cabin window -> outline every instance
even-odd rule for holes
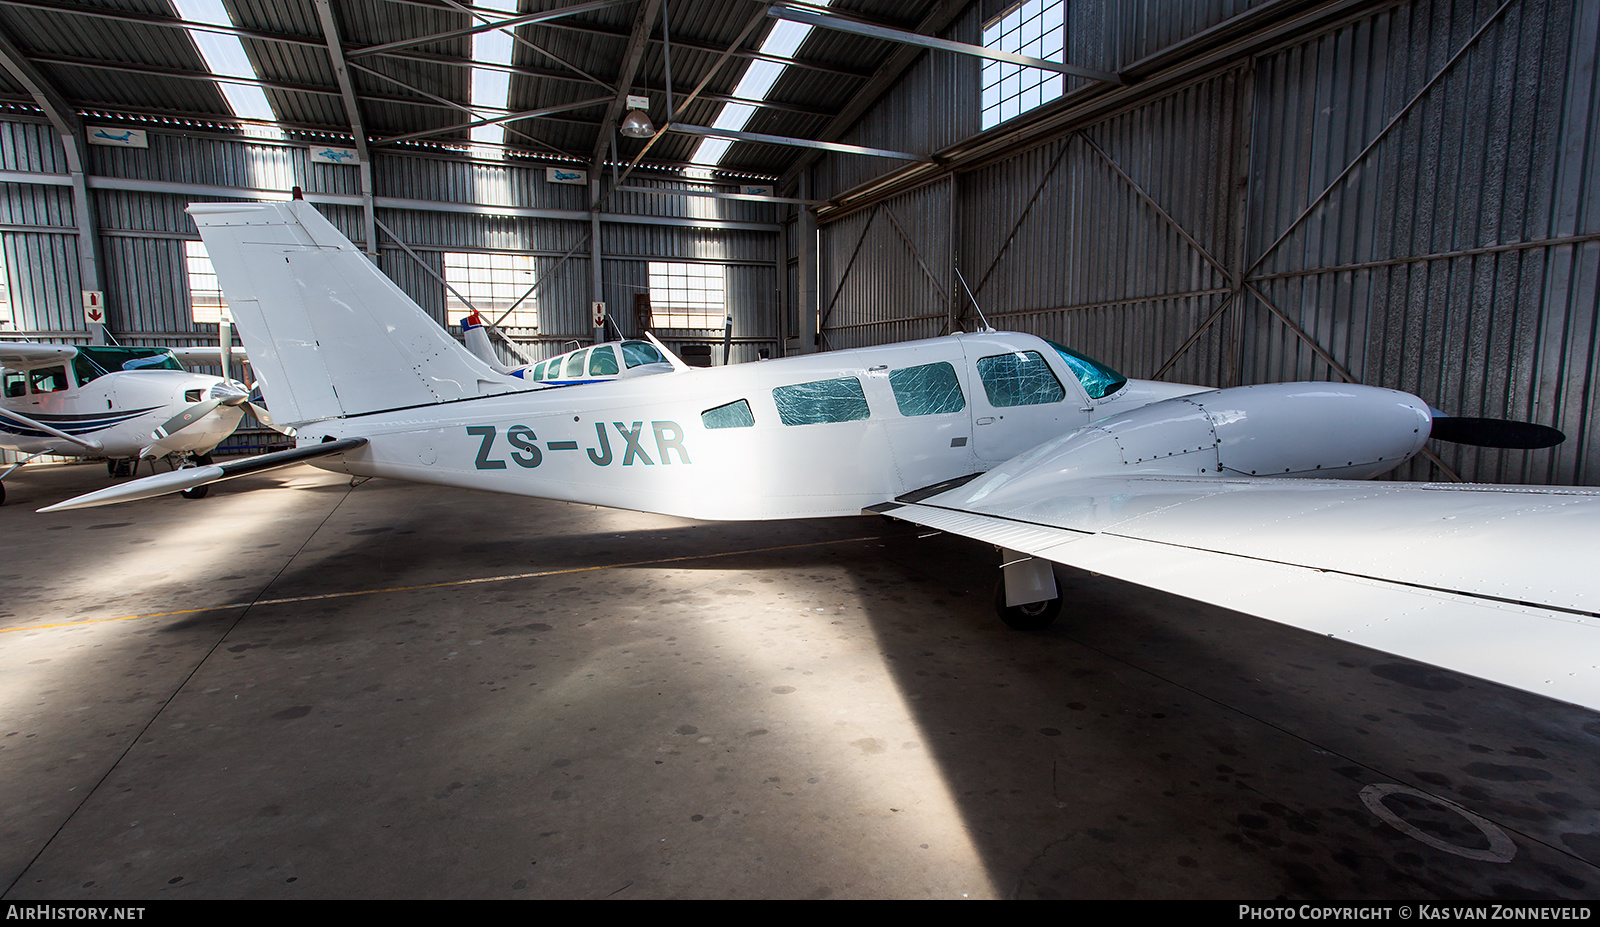
[[[536,329],[538,325],[537,302],[533,292],[535,284],[534,257],[528,254],[445,252],[443,256],[444,277],[448,284],[444,293],[447,324],[458,325],[471,310],[450,288],[452,287],[473,304],[486,320],[503,329]]]
[[[786,425],[799,425],[855,421],[869,418],[870,411],[859,380],[853,377],[848,377],[775,388],[772,393],[782,421]]]
[[[108,373],[125,370],[144,370],[157,369],[182,371],[183,367],[170,351],[164,348],[151,348],[104,346],[79,346],[77,354],[73,361],[74,374],[80,386]]]
[[[1118,391],[1126,384],[1127,378],[1111,368],[1053,341],[1047,341],[1057,352],[1091,398],[1099,399]]]
[[[1060,402],[1065,396],[1065,390],[1040,353],[1027,351],[982,358],[976,364],[991,406],[998,408]]]
[[[29,376],[31,391],[35,393],[44,393],[67,390],[71,385],[64,366],[31,369]]]
[[[754,427],[754,417],[748,402],[744,398],[703,412],[702,423],[708,429],[717,429],[747,427]]]
[[[891,371],[888,377],[901,415],[914,416],[958,412],[965,408],[965,400],[952,365],[945,362],[931,364]]]
[[[15,398],[24,396],[26,392],[26,374],[20,371],[14,372],[9,371],[4,374],[4,394],[6,398]]]
[[[565,363],[564,375],[566,379],[574,379],[583,377],[585,372],[587,351],[580,351],[569,356]]]
[[[528,379],[537,380],[542,380],[544,377],[544,373],[547,368],[547,362],[541,362],[532,368],[531,372],[527,376]]]
[[[624,341],[621,346],[625,365],[630,369],[642,365],[656,363],[670,363],[653,344],[643,341]]]
[[[619,373],[619,369],[614,348],[608,345],[595,347],[592,351],[588,367],[589,375],[594,376],[614,376]]]

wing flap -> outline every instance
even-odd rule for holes
[[[1468,487],[1451,489],[1419,484],[1289,480],[1135,480],[1069,481],[1029,505],[1007,504],[1005,513],[987,512],[965,487],[913,504],[891,504],[874,509],[883,514],[1457,671],[1600,711],[1600,634],[1591,565],[1600,528],[1600,494],[1586,490]]]

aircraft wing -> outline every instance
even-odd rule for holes
[[[74,345],[46,344],[23,342],[0,342],[0,367],[16,370],[21,370],[68,363],[77,355],[77,349]]]
[[[992,473],[953,489],[876,506],[871,511],[1275,621],[1600,711],[1600,580],[1593,572],[1600,547],[1600,490],[1277,478],[1167,477],[1034,479],[1008,488],[1006,476]]]
[[[175,347],[170,349],[181,364],[188,366],[209,366],[216,367],[221,365],[221,347],[194,346],[194,347]],[[248,360],[246,349],[242,347],[231,347],[230,357],[235,363]]]

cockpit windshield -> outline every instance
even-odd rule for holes
[[[1118,391],[1126,384],[1127,378],[1108,366],[1089,358],[1053,341],[1048,342],[1057,351],[1091,398],[1099,399]]]
[[[183,367],[172,353],[164,348],[144,347],[79,346],[74,362],[74,369],[78,382],[82,384],[108,373],[126,370],[172,370],[183,371]]]

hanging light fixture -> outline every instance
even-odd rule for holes
[[[655,128],[645,111],[649,105],[648,96],[638,96],[630,94],[627,98],[629,110],[619,125],[618,131],[623,135],[632,138],[648,138],[655,134]]]

